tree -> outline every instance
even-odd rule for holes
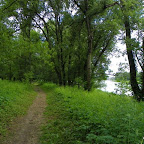
[[[136,58],[135,56],[140,49],[140,52],[143,48],[143,46],[140,46],[140,41],[136,42],[135,39],[132,39],[132,30],[137,30],[135,27],[140,25],[136,22],[136,19],[140,20],[141,19],[142,11],[142,1],[138,1],[132,0],[128,2],[121,0],[120,2],[121,8],[123,15],[123,20],[125,29],[126,39],[125,41],[127,50],[127,54],[129,63],[130,71],[130,81],[133,93],[134,93],[136,99],[140,100],[143,99],[144,93],[144,83],[141,84],[141,86],[138,85],[137,76],[136,77],[137,73],[136,63]],[[142,67],[142,73],[144,73],[143,68],[143,59],[141,55],[139,60],[139,57],[138,59],[139,63]],[[131,13],[132,10],[137,13]],[[143,77],[141,80],[144,81]],[[138,47],[140,48],[138,51]]]
[[[105,71],[107,68],[108,63],[107,58],[108,53],[111,52],[114,36],[117,32],[117,30],[111,30],[113,29],[112,25],[116,25],[107,18],[112,16],[105,10],[117,4],[116,2],[112,3],[110,1],[106,3],[104,2],[94,2],[93,0],[89,1],[70,1],[69,5],[67,0],[60,1],[38,1],[28,0],[26,1],[5,1],[6,3],[2,6],[3,11],[9,11],[7,17],[7,18],[13,16],[13,23],[12,21],[14,31],[20,30],[20,34],[22,35],[21,39],[18,38],[18,45],[21,45],[21,51],[24,47],[25,53],[19,59],[19,65],[22,66],[24,62],[26,65],[26,69],[21,68],[22,73],[18,75],[21,75],[21,79],[24,77],[25,73],[31,72],[33,65],[32,61],[33,57],[33,53],[31,49],[33,43],[31,40],[31,29],[35,28],[39,29],[43,33],[42,38],[44,42],[47,41],[48,45],[48,51],[47,55],[50,55],[48,62],[52,64],[51,70],[43,70],[48,72],[53,71],[57,76],[60,85],[64,85],[68,84],[71,85],[76,83],[77,79],[81,80],[83,84],[82,85],[85,89],[90,90],[92,85],[92,79],[98,78],[100,80],[98,77],[105,75]],[[77,13],[74,16],[70,10],[71,8],[76,10]],[[108,11],[112,11],[111,9]]]
[[[143,62],[143,44],[140,43],[144,36],[141,35],[143,26],[141,17],[140,16],[141,9],[140,5],[142,1],[131,0],[128,2],[124,0],[116,1],[112,0],[104,1],[106,0],[99,1],[89,0],[70,0],[72,1],[64,0],[55,0],[57,1],[50,0],[46,1],[42,0],[11,1],[5,0],[0,7],[0,13],[6,13],[1,16],[1,24],[6,29],[15,31],[10,37],[6,32],[4,37],[0,36],[0,37],[6,41],[10,38],[12,47],[8,45],[2,46],[3,55],[1,56],[7,64],[1,62],[1,66],[8,72],[9,78],[16,77],[19,81],[31,75],[36,78],[45,80],[49,80],[60,84],[61,85],[73,85],[78,83],[87,90],[89,91],[96,80],[99,81],[106,76],[105,72],[108,68],[109,61],[108,56],[110,52],[114,49],[115,37],[120,29],[120,24],[124,24],[126,35],[125,43],[126,41],[128,60],[129,58],[131,85],[136,97],[142,99],[144,89],[143,74],[144,65]],[[139,87],[136,77],[136,66],[135,62],[136,58],[142,70],[141,84]],[[139,39],[132,39],[131,34],[131,30],[134,30],[139,28]],[[6,51],[5,46],[9,51],[10,58],[6,58]],[[118,20],[121,15],[122,21]],[[132,9],[136,14],[130,12]],[[135,21],[139,18],[139,23]],[[16,63],[16,59],[20,60]],[[9,66],[9,72],[7,70]],[[40,49],[44,51],[43,53]],[[39,32],[35,32],[39,30]],[[37,66],[35,62],[37,62]]]
[[[91,88],[92,69],[92,60],[94,47],[97,51],[96,47],[97,49],[98,41],[93,47],[94,33],[95,28],[96,30],[97,23],[96,19],[99,18],[99,22],[104,20],[102,15],[100,19],[99,16],[99,15],[103,14],[106,9],[113,6],[117,4],[117,2],[115,2],[111,4],[110,5],[108,1],[107,4],[105,1],[101,2],[95,2],[92,0],[90,1],[86,0],[82,1],[78,1],[74,0],[74,2],[77,6],[79,8],[80,14],[81,14],[83,18],[82,21],[85,22],[87,33],[87,52],[86,69],[86,82],[85,89],[87,89],[89,91]],[[107,49],[109,46],[110,42],[114,35],[111,35],[109,40],[106,43],[106,44],[101,51],[97,57],[98,57],[95,61],[94,66],[96,67],[101,57]],[[98,40],[102,39],[101,38],[101,36],[100,36]]]

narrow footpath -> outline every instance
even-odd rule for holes
[[[42,124],[44,123],[44,120],[43,113],[46,107],[46,94],[38,87],[36,87],[35,90],[37,92],[37,96],[33,103],[30,107],[27,113],[28,114],[23,117],[22,117],[15,121],[12,129],[13,137],[8,140],[8,138],[4,144],[38,144],[39,142],[40,129]]]

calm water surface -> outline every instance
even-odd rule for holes
[[[111,80],[106,80],[102,82],[106,85],[104,87],[100,88],[102,91],[111,92],[118,94],[122,94],[122,90],[121,92],[120,87],[119,89],[117,85],[121,83],[117,82],[115,82]],[[125,89],[126,93],[124,94],[128,95],[132,95],[131,91]]]

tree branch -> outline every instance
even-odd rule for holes
[[[107,5],[103,5],[105,6],[100,10],[98,11],[94,11],[94,12],[90,14],[90,17],[101,13],[107,9],[108,8],[116,5],[120,5],[118,4],[120,3],[116,2],[115,3]]]
[[[47,35],[43,29],[37,22],[33,17],[33,20],[36,24],[38,27],[36,28],[40,28],[38,29],[42,30],[43,33],[47,40]]]
[[[144,67],[139,58],[138,59],[138,55],[136,53],[136,57],[140,66],[143,71],[144,71]]]
[[[97,39],[93,48],[94,51],[98,45],[98,43],[102,37],[102,35],[99,35]]]
[[[36,14],[44,23],[45,29],[46,27],[47,34],[49,34],[49,30],[46,22],[44,19],[45,18],[42,18],[37,12]]]
[[[94,67],[96,67],[100,59],[103,54],[107,49],[109,45],[112,38],[112,35],[110,38],[103,49],[101,51],[95,63],[94,62]]]
[[[80,6],[76,0],[74,0],[74,2],[77,6],[78,7],[79,7],[82,12],[85,13],[85,9],[84,11],[81,6]]]
[[[7,9],[11,7],[16,1],[17,3],[17,0],[13,1],[10,5],[3,9],[3,12]]]
[[[110,4],[105,6],[105,8],[107,8],[111,7],[115,5],[120,5],[118,4],[120,3],[116,2],[112,4]]]

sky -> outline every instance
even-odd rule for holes
[[[113,72],[113,74],[117,72],[118,72],[119,64],[122,63],[126,63],[128,65],[128,59],[126,53],[125,55],[121,54],[125,51],[126,51],[126,44],[121,42],[123,41],[122,40],[118,40],[118,39],[122,37],[120,33],[117,37],[117,43],[116,43],[115,47],[116,47],[118,48],[120,52],[113,52],[113,56],[111,56],[109,57],[111,61],[111,63],[109,67],[109,70],[110,68]],[[131,36],[133,37],[131,38],[136,38],[137,40],[138,36],[138,31],[133,31]],[[141,71],[141,69],[138,63],[137,64],[138,71]],[[129,72],[129,66],[127,66],[125,69],[125,71]],[[119,58],[118,56],[119,54]]]
[[[109,70],[110,68],[113,72],[114,73],[118,72],[119,64],[122,63],[127,63],[128,65],[128,60],[126,55],[123,56],[122,54],[126,49],[126,48],[125,44],[120,44],[122,43],[118,41],[116,45],[116,46],[119,50],[121,53],[117,52],[115,52],[109,57],[111,61],[111,64],[109,66]],[[129,71],[129,68],[127,67],[126,71]]]

